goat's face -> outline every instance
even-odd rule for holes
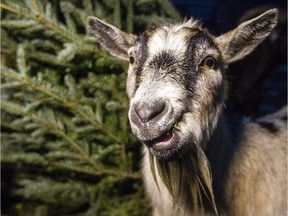
[[[222,68],[221,56],[212,38],[200,28],[198,24],[190,20],[182,25],[165,25],[146,32],[137,39],[134,46],[129,49],[128,53],[130,57],[130,67],[128,73],[127,86],[127,90],[130,100],[129,118],[132,130],[139,140],[146,144],[157,157],[166,159],[183,153],[182,149],[190,146],[194,142],[202,143],[203,138],[207,138],[215,126],[222,102],[222,76],[220,68]]]
[[[129,118],[132,130],[139,140],[146,144],[150,150],[157,158],[166,160],[182,155],[185,149],[189,148],[196,144],[204,146],[216,126],[223,101],[222,91],[223,87],[223,68],[229,63],[241,59],[252,51],[270,32],[277,22],[277,10],[270,10],[256,18],[245,22],[232,31],[218,37],[213,37],[196,22],[191,19],[179,25],[164,25],[145,32],[138,37],[122,32],[118,29],[93,17],[89,18],[89,27],[101,44],[114,56],[130,61],[127,82],[127,90],[130,101]]]

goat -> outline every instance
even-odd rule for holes
[[[177,24],[164,24],[147,30],[142,34],[137,36],[123,32],[115,27],[95,17],[88,17],[88,27],[102,46],[114,56],[130,62],[127,78],[127,92],[130,103],[128,115],[132,131],[143,144],[143,153],[142,168],[146,190],[151,200],[154,216],[222,215],[239,216],[260,215],[258,216],[287,215],[287,190],[286,179],[287,170],[286,157],[286,115],[285,108],[277,114],[263,118],[258,121],[243,121],[236,123],[225,119],[225,109],[223,99],[224,74],[228,64],[241,59],[249,53],[268,36],[277,23],[278,14],[277,9],[272,9],[256,17],[241,24],[237,28],[217,37],[212,35],[197,21],[192,18]]]

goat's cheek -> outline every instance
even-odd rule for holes
[[[129,100],[131,100],[134,94],[136,85],[136,79],[135,72],[129,69],[127,77],[126,85],[126,89]]]
[[[222,79],[222,75],[216,71],[212,70],[208,71],[206,71],[205,76],[204,74],[201,80],[200,78],[200,83],[199,81],[198,85],[197,89],[199,89],[199,95],[205,103],[212,103],[213,99],[213,95],[215,95],[215,93],[218,93],[218,89],[222,86],[223,81]],[[213,94],[210,93],[212,92]],[[220,92],[219,93],[220,95]]]
[[[186,138],[190,138],[192,137],[194,141],[200,142],[202,139],[202,131],[200,121],[200,117],[199,113],[194,113],[188,112],[190,113],[185,113],[183,116],[183,120],[179,124],[180,127],[182,132]]]

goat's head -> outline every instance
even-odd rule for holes
[[[93,32],[99,43],[113,55],[130,62],[127,83],[127,91],[130,101],[129,118],[132,130],[139,140],[146,144],[152,153],[159,159],[168,160],[182,155],[185,149],[190,148],[193,143],[200,144],[203,149],[217,123],[223,102],[223,74],[227,65],[242,58],[247,55],[262,41],[268,36],[277,22],[277,9],[272,9],[253,19],[243,23],[233,30],[218,37],[213,36],[196,21],[191,19],[180,24],[172,25],[168,24],[156,27],[146,31],[139,36],[125,33],[114,27],[94,17],[88,17],[89,30]]]

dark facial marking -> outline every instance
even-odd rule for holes
[[[195,72],[199,63],[203,61],[206,56],[205,50],[201,50],[202,52],[201,54],[199,51],[199,44],[204,46],[205,45],[207,46],[207,50],[212,48],[213,49],[217,50],[217,48],[213,41],[210,37],[206,32],[201,31],[196,34],[192,34],[188,40],[187,49],[185,54],[187,57],[187,63],[189,66],[189,68]],[[200,57],[202,59],[196,59]]]
[[[135,70],[136,78],[136,82],[134,92],[135,93],[139,86],[141,79],[140,79],[142,74],[143,66],[148,56],[148,50],[147,46],[148,36],[145,32],[139,36],[135,42],[134,47],[135,45],[135,49],[137,60],[137,64]]]
[[[174,66],[177,62],[177,60],[175,56],[172,52],[166,51],[162,51],[162,52],[153,57],[153,58],[150,63],[149,61],[149,66],[150,66],[157,70],[170,70],[168,69]]]
[[[184,84],[188,94],[187,93],[189,103],[193,103],[195,97],[200,97],[195,94],[196,92],[196,85],[199,80],[203,75],[200,70],[201,63],[209,54],[205,51],[213,49],[217,50],[217,48],[210,36],[205,32],[201,31],[197,31],[190,34],[187,39],[187,48],[185,54],[186,58],[185,59],[185,64],[186,70],[185,78],[186,82]],[[211,104],[211,107],[216,107],[216,106],[222,98],[220,92],[222,89],[222,85],[216,87],[210,91],[215,93],[214,98],[215,96],[215,104]],[[199,46],[203,46],[200,50]],[[193,104],[189,104],[188,107],[189,107]],[[217,56],[214,57],[217,59]],[[218,68],[218,63],[217,66]],[[216,70],[216,65],[215,68]]]

